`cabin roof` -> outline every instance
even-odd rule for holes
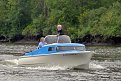
[[[51,51],[47,51],[49,50],[49,47],[64,46],[66,47],[67,46],[71,46],[69,47],[74,46],[80,46],[84,47],[86,45],[75,43],[54,43],[52,44],[48,44],[39,49],[37,49],[31,52],[27,53],[25,53],[25,56],[30,56],[37,55],[50,54],[57,53],[58,54],[56,50]],[[61,53],[62,53],[67,51],[61,51]],[[70,50],[68,51],[73,51],[71,50]],[[76,51],[77,51],[77,50],[76,49]],[[60,53],[60,52],[59,51],[59,53]]]

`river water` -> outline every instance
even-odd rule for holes
[[[71,69],[67,69],[60,67],[48,67],[50,68],[44,67],[38,67],[40,66],[34,67],[23,67],[5,64],[0,64],[0,81],[121,81],[121,47],[119,46],[87,46],[87,50],[95,51],[95,53],[92,58],[90,62],[89,69],[87,70]],[[9,60],[19,58],[20,55],[26,52],[30,51],[34,49],[36,49],[36,45],[32,45],[26,44],[27,45],[17,44],[0,44],[0,61],[7,60]]]

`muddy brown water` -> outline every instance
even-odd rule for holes
[[[89,68],[88,70],[70,69],[66,69],[62,67],[41,67],[37,66],[33,67],[24,67],[9,65],[4,64],[0,64],[0,81],[121,81],[121,47],[119,46],[86,46],[87,50],[95,51],[95,53],[92,58],[90,62]],[[0,44],[0,61],[7,60],[9,60],[18,58],[20,58],[18,57],[26,52],[36,49],[37,46],[36,45],[24,44]]]

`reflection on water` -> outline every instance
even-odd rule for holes
[[[95,51],[95,54],[94,54],[89,66],[90,68],[87,70],[82,70],[66,69],[63,67],[43,67],[38,67],[40,66],[34,67],[22,67],[10,64],[0,63],[0,81],[121,81],[121,47],[117,47],[111,46],[112,47],[104,46],[90,46],[92,47],[88,47],[88,51],[89,50]],[[22,53],[27,52],[36,48],[36,46],[34,45],[16,45],[10,44],[12,45],[1,44],[0,47],[0,62],[4,60],[8,60],[15,59],[19,58],[19,55],[24,54]]]

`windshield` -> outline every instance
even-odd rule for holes
[[[58,51],[64,51],[71,50],[75,50],[84,51],[85,49],[85,47],[83,46],[70,46],[72,47],[68,46],[59,46],[55,49]]]

